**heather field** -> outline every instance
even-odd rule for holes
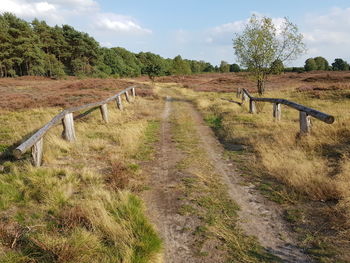
[[[299,136],[298,111],[282,106],[282,119],[279,123],[272,119],[272,105],[268,103],[257,103],[258,114],[249,114],[247,101],[241,106],[221,99],[242,100],[236,97],[236,88],[246,88],[255,95],[255,86],[245,73],[223,73],[160,77],[152,83],[145,77],[125,79],[81,79],[73,77],[61,80],[38,77],[0,78],[0,89],[4,98],[1,102],[0,126],[0,262],[113,262],[161,262],[177,253],[169,248],[169,237],[175,235],[177,241],[173,245],[186,247],[191,253],[183,257],[195,262],[223,262],[237,258],[242,262],[278,262],[286,259],[278,253],[284,253],[285,239],[296,245],[295,260],[313,260],[317,262],[349,262],[350,200],[350,129],[350,73],[326,72],[309,73],[288,73],[272,76],[264,96],[288,99],[333,115],[336,121],[331,125],[313,119],[311,135]],[[31,167],[29,153],[16,160],[10,152],[24,138],[43,125],[62,109],[104,99],[131,85],[139,85],[136,99],[128,104],[123,97],[124,111],[117,110],[115,102],[108,104],[110,123],[103,124],[98,110],[76,122],[77,142],[69,143],[61,138],[62,126],[56,126],[45,136],[43,166],[39,168]],[[249,225],[249,220],[260,223],[259,214],[254,215],[250,201],[238,200],[230,194],[232,189],[257,197],[253,204],[267,208],[265,219],[269,222],[266,229]],[[258,234],[262,231],[271,231],[268,243]],[[251,210],[253,214],[243,221],[241,211]],[[183,229],[173,233],[167,225],[177,225]],[[212,127],[213,136],[202,126]],[[221,146],[217,146],[209,141],[218,139]],[[223,174],[231,179],[220,181]]]

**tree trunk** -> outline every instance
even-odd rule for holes
[[[258,80],[257,85],[259,95],[263,95],[263,94],[265,90],[265,80]]]

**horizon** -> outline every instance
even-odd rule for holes
[[[232,45],[232,38],[243,29],[246,22],[253,13],[263,16],[271,17],[276,24],[284,17],[288,17],[293,23],[297,25],[304,38],[308,51],[298,59],[285,65],[303,67],[306,59],[312,57],[321,56],[326,58],[331,65],[336,57],[349,61],[350,57],[346,47],[350,40],[350,4],[343,0],[317,2],[312,0],[305,3],[299,0],[292,3],[282,3],[276,0],[270,0],[268,4],[255,0],[248,1],[237,6],[233,3],[225,0],[218,3],[192,1],[188,3],[182,0],[168,4],[158,0],[147,3],[140,1],[118,5],[117,1],[105,0],[2,0],[3,4],[0,8],[0,12],[10,12],[27,21],[31,21],[35,18],[46,21],[50,26],[68,24],[79,30],[87,33],[98,41],[103,47],[122,47],[135,53],[144,52],[150,52],[158,54],[166,58],[173,58],[178,55],[191,60],[203,60],[218,66],[222,60],[231,64],[236,62]]]

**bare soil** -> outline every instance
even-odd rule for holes
[[[182,152],[176,148],[175,144],[172,140],[171,129],[169,119],[171,109],[171,100],[170,97],[166,99],[164,111],[162,117],[160,140],[157,151],[155,162],[150,163],[148,171],[151,175],[149,183],[151,189],[145,193],[144,198],[146,202],[147,211],[150,217],[157,229],[165,244],[164,251],[164,257],[163,261],[169,263],[202,262],[193,255],[193,251],[191,245],[194,239],[192,235],[185,229],[193,228],[197,223],[195,218],[181,215],[178,212],[182,203],[179,199],[181,192],[177,186],[183,176],[176,168],[176,164],[182,159]]]

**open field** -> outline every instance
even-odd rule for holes
[[[1,95],[0,108],[2,110],[17,110],[30,108],[51,107],[68,108],[102,100],[116,93],[116,91],[121,90],[133,84],[133,81],[118,79],[81,79],[74,77],[70,77],[64,80],[54,80],[49,78],[39,77],[21,77],[16,79],[6,78],[0,78],[0,91]],[[139,89],[138,96],[149,95],[146,90]]]
[[[302,91],[312,91],[315,96],[321,96],[323,90],[350,90],[350,72],[341,72],[317,71],[319,72],[301,73],[286,73],[279,75],[272,75],[269,80],[266,86],[267,90],[277,90],[281,91],[295,89]],[[177,83],[196,91],[227,92],[232,92],[237,88],[246,88],[250,91],[256,91],[256,86],[255,82],[247,77],[247,73],[241,72],[243,73],[216,73],[200,74],[184,76],[178,76],[160,77],[155,81],[163,83]]]
[[[223,173],[215,162],[215,158],[220,158],[219,165],[230,162],[233,173],[226,176],[239,176],[239,185],[251,189],[251,193],[270,200],[281,214],[287,233],[291,233],[296,240],[294,245],[318,262],[350,262],[350,122],[350,73],[320,72],[316,73],[288,73],[272,77],[267,86],[266,97],[285,98],[330,114],[336,118],[336,122],[331,125],[313,119],[312,135],[299,137],[298,111],[282,106],[282,122],[275,122],[272,117],[272,106],[268,103],[257,103],[258,115],[249,114],[247,103],[242,106],[222,100],[226,98],[237,100],[234,89],[243,87],[255,92],[254,83],[246,78],[245,73],[233,74],[207,74],[163,77],[156,79],[156,83],[137,90],[140,96],[121,113],[110,104],[110,124],[104,124],[97,111],[76,123],[77,143],[70,144],[60,138],[61,126],[54,127],[45,138],[44,165],[40,168],[30,167],[28,154],[20,160],[13,160],[9,154],[12,146],[18,143],[22,137],[40,127],[63,108],[79,105],[105,98],[136,82],[146,83],[148,78],[124,79],[81,79],[53,80],[42,78],[0,79],[0,90],[4,97],[0,105],[0,262],[161,262],[172,243],[172,238],[184,235],[190,236],[187,250],[194,262],[225,262],[233,256],[241,262],[278,262],[275,252],[267,249],[267,245],[239,224],[241,215],[248,207],[239,207],[228,191],[227,181],[220,181]],[[162,126],[161,112],[164,106],[164,98],[169,95],[175,98],[174,111],[169,118],[169,149],[176,148],[182,157],[171,168],[163,167],[158,171],[169,170],[170,185],[151,183],[158,178],[148,169],[159,164],[154,158],[161,158],[157,154]],[[152,208],[149,203],[141,201],[145,193],[163,189],[166,195],[173,193],[175,198],[170,203],[177,207],[170,215],[192,224],[165,238],[159,230],[173,225],[160,225],[153,219],[154,227],[150,222],[149,208],[155,209],[154,214],[167,210],[161,204]],[[223,145],[225,158],[210,155],[203,145],[207,140],[192,112],[198,110]],[[191,111],[190,104],[195,106]]]

